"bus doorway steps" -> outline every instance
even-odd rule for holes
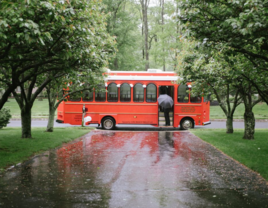
[[[159,126],[165,126],[165,121],[164,112],[159,112]],[[171,112],[169,113],[170,119],[170,126],[173,126],[173,112]]]

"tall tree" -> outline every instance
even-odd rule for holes
[[[256,93],[256,88],[242,75],[247,75],[251,73],[251,63],[242,56],[240,55],[233,56],[228,54],[228,50],[226,51],[222,48],[221,52],[207,49],[206,47],[198,46],[198,50],[194,50],[193,45],[194,44],[188,43],[189,47],[185,47],[185,55],[182,55],[179,66],[180,70],[180,75],[186,80],[194,80],[194,90],[200,93],[204,92],[206,93],[210,91],[215,95],[227,119],[226,121],[227,133],[233,133],[233,117],[236,107],[243,102],[245,107],[244,117],[245,127],[243,139],[254,139],[255,120],[254,117],[253,108],[261,99],[252,100],[252,96]]]
[[[97,71],[107,64],[107,59],[113,51],[114,41],[106,31],[105,24],[105,16],[101,11],[102,6],[100,2],[94,1],[79,0],[67,1],[26,1],[18,0],[14,2],[6,2],[5,10],[0,9],[5,19],[1,20],[0,35],[6,41],[1,41],[0,45],[1,57],[0,61],[2,72],[0,81],[6,89],[6,95],[12,90],[22,110],[22,138],[31,138],[31,124],[30,113],[32,105],[37,95],[49,82],[58,77],[64,76],[65,73],[87,69]],[[14,91],[14,86],[20,86],[22,90],[21,96]],[[39,87],[33,94],[34,87]]]
[[[230,54],[241,54],[252,63],[253,66],[250,75],[243,74],[244,77],[255,87],[262,98],[268,105],[268,35],[267,31],[268,27],[268,18],[267,2],[262,0],[238,0],[234,1],[230,0],[224,1],[219,0],[211,1],[186,0],[179,1],[180,9],[180,18],[191,37],[196,38],[201,43],[206,42],[206,45],[211,48],[223,43]]]
[[[20,84],[21,93],[20,94],[13,90],[13,94],[20,108],[21,114],[22,134],[21,138],[30,138],[32,137],[31,130],[31,111],[33,104],[39,93],[43,90],[45,86],[51,82],[52,78],[50,77],[47,78],[40,75],[37,75],[33,77],[28,81],[24,83]],[[52,76],[53,77],[57,79],[58,78],[62,76],[64,74],[57,74],[57,72],[54,72]],[[35,88],[36,86],[40,86],[36,89]]]
[[[212,51],[204,50],[200,47],[199,50],[195,49],[195,44],[184,40],[184,46],[180,56],[178,59],[179,63],[178,68],[178,73],[182,78],[184,82],[190,81],[194,81],[191,93],[196,93],[206,95],[210,94],[214,95],[226,117],[226,133],[233,133],[233,116],[237,106],[241,104],[241,97],[237,88],[233,86],[233,77],[231,72],[232,70],[226,62],[224,61],[220,55],[213,56]],[[233,97],[233,104],[231,101],[231,97]]]
[[[164,70],[174,70],[176,67],[176,56],[178,55],[180,48],[180,43],[179,39],[180,33],[180,24],[175,20],[178,13],[177,1],[175,5],[175,0],[156,0],[152,1],[146,0],[102,0],[106,6],[104,11],[110,13],[107,23],[108,32],[112,35],[116,37],[117,45],[117,52],[114,58],[112,58],[109,64],[109,68],[116,70],[144,70],[144,67],[160,68]]]
[[[117,47],[117,51],[115,55],[109,62],[109,68],[113,70],[144,70],[144,62],[141,58],[141,53],[140,55],[142,40],[142,36],[139,28],[141,23],[138,14],[137,10],[137,6],[133,0],[102,0],[105,5],[104,12],[109,14],[107,20],[107,30],[110,35],[116,37]]]
[[[64,76],[59,79],[55,79],[51,82],[45,87],[48,98],[49,115],[46,132],[53,132],[54,124],[54,119],[56,111],[60,103],[66,101],[67,99],[74,98],[78,100],[85,100],[89,99],[91,93],[93,97],[93,89],[97,89],[100,83],[104,82],[102,74],[102,71],[93,72],[90,70],[85,70],[82,72],[73,72]]]
[[[0,100],[0,110],[8,97],[17,87],[39,75],[53,71],[64,72],[92,67],[98,68],[105,63],[109,53],[113,52],[113,39],[109,36],[105,30],[105,15],[100,12],[101,3],[94,1],[81,1],[77,0],[69,1],[32,1],[18,0],[14,1],[0,1],[0,14],[1,18],[0,25],[0,37],[2,41],[0,43],[0,66],[1,70],[0,79],[0,84],[6,90]]]
[[[176,68],[177,58],[179,52],[181,48],[181,42],[179,41],[180,31],[180,26],[176,20],[176,16],[178,12],[178,8],[174,2],[170,0],[159,0],[158,5],[149,7],[149,22],[150,34],[149,38],[150,60],[150,65],[155,68],[162,68],[164,71],[169,70],[173,70]]]
[[[139,0],[140,2],[142,14],[142,24],[144,39],[144,54],[146,62],[145,67],[145,71],[147,71],[148,70],[150,65],[149,64],[149,44],[148,39],[149,35],[148,22],[148,13],[149,1],[151,0]]]
[[[164,0],[160,0],[161,14],[161,21],[162,29],[162,33],[164,33],[164,23],[165,25],[164,20],[164,14],[165,2]],[[163,71],[167,70],[166,69],[166,65],[165,61],[166,63],[165,57],[163,57]],[[163,53],[165,53],[165,47],[162,47]]]

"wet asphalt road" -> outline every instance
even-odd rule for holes
[[[0,176],[0,207],[25,207],[29,208],[44,207],[67,208],[100,207],[121,208],[135,208],[139,207],[150,208],[183,208],[232,207],[247,208],[252,207],[257,208],[268,207],[268,188],[266,181],[253,172],[222,154],[187,131],[155,131],[151,132],[109,131],[95,130],[72,143],[67,144],[56,150],[49,151],[28,161],[22,165],[9,170]]]

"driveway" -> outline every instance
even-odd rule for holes
[[[134,208],[138,207],[151,208],[182,208],[233,207],[237,208],[264,207],[268,206],[268,187],[266,181],[257,174],[234,161],[187,131],[142,131],[109,131],[95,130],[81,138],[58,149],[46,152],[26,162],[22,165],[11,169],[0,176],[0,207],[25,207],[29,208],[44,207],[69,208],[74,207],[87,207]]]

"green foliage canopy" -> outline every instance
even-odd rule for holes
[[[113,70],[140,70],[144,68],[144,62],[142,59],[141,47],[142,43],[142,35],[140,29],[139,30],[140,25],[139,16],[137,6],[133,0],[103,0],[104,7],[103,11],[108,14],[107,23],[107,30],[110,34],[116,38],[117,46],[117,50],[116,54],[109,63],[109,68]]]
[[[0,66],[1,70],[0,79],[0,83],[6,90],[0,102],[0,110],[9,95],[18,86],[35,76],[50,72],[58,76],[59,74],[54,72],[65,73],[74,70],[80,71],[84,69],[89,69],[93,71],[98,70],[107,64],[107,60],[114,51],[115,40],[106,32],[105,14],[101,13],[102,4],[98,1],[77,0],[55,1],[57,0],[35,1],[15,0],[17,1],[0,1]]]
[[[195,0],[182,0],[179,4],[181,9],[180,20],[184,23],[189,35],[199,41],[199,43],[214,49],[219,50],[223,47],[227,51],[226,56],[241,54],[252,63],[252,67],[250,75],[239,72],[246,79],[254,85],[264,100],[268,103],[267,76],[268,68],[268,35],[267,31],[268,27],[268,8],[267,10],[268,1],[258,0],[230,0],[224,1],[216,0],[212,1],[208,0],[203,1]]]
[[[0,110],[0,129],[7,126],[7,124],[8,124],[11,117],[10,110],[5,108],[4,108]]]

